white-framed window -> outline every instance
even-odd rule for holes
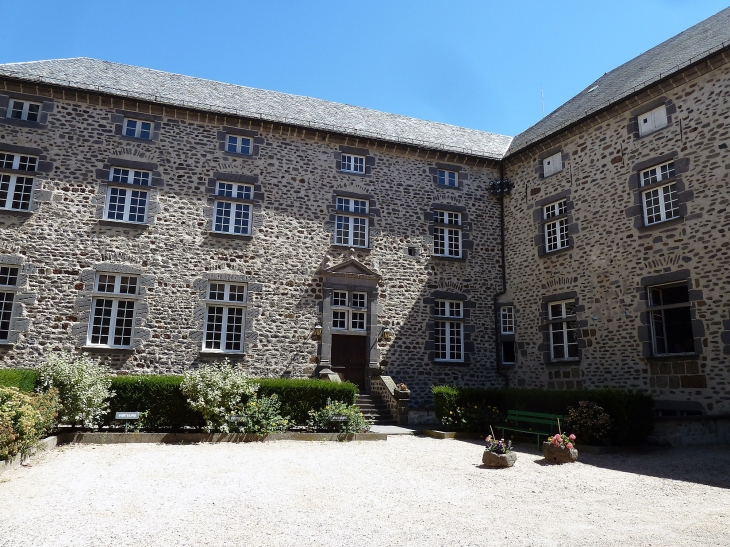
[[[642,192],[642,197],[645,225],[654,224],[675,218],[679,216],[679,202],[675,181],[671,183]],[[675,177],[675,162],[671,161],[645,170],[640,173],[641,185],[645,186]]]
[[[451,187],[458,187],[458,173],[455,171],[446,170],[442,169],[438,169],[437,176],[438,184]]]
[[[655,355],[695,353],[691,314],[691,305],[687,282],[658,286],[651,286],[647,288],[648,296],[648,310],[650,318],[653,349]]]
[[[15,99],[10,99],[6,117],[8,118],[33,122],[38,122],[40,117],[41,105],[40,103],[26,101],[22,101]]]
[[[336,208],[339,213],[351,213],[347,215],[343,214],[336,214],[335,236],[334,240],[336,245],[341,245],[357,247],[367,247],[368,243],[368,224],[369,220],[367,216],[355,216],[358,215],[368,215],[369,202],[365,200],[337,197],[336,200]]]
[[[511,306],[502,306],[500,309],[500,329],[502,334],[515,334],[514,308]]]
[[[214,203],[214,214],[213,229],[216,232],[243,235],[250,235],[251,231],[252,208],[252,204],[217,199]],[[253,186],[249,185],[218,181],[216,188],[216,196],[223,198],[230,197],[241,199],[251,200],[253,197]]]
[[[555,360],[578,359],[577,329],[577,325],[575,313],[575,300],[568,300],[566,301],[557,301],[548,303],[549,332],[550,341],[551,359]]]
[[[662,105],[639,116],[638,115],[639,133],[640,136],[644,136],[667,125],[668,123],[668,119],[665,105]]]
[[[123,135],[125,136],[148,140],[152,139],[152,131],[153,123],[147,121],[125,118],[123,125]]]
[[[4,173],[0,173],[0,209],[26,211],[30,210],[33,188],[34,178],[15,174]],[[34,170],[36,165],[37,158],[25,156],[16,156],[9,154],[0,154],[0,167],[9,169],[30,170]],[[29,160],[24,164],[19,162],[23,158]]]
[[[342,154],[341,157],[341,171],[363,174],[365,173],[365,157],[356,155]]]
[[[244,341],[247,286],[245,284],[220,281],[209,281],[203,345],[203,351],[238,353],[242,353],[244,349]]]
[[[435,210],[433,213],[433,218],[434,224],[446,225],[444,226],[434,226],[434,255],[439,256],[461,258],[461,246],[462,234],[461,227],[461,213],[457,212]]]
[[[107,192],[105,219],[135,223],[145,223],[147,219],[147,213],[149,198],[149,191],[135,188],[136,187],[150,187],[151,173],[146,171],[114,167],[110,171],[110,184]]]
[[[136,299],[129,298],[138,295],[138,276],[104,273],[97,273],[95,281],[95,295],[92,302],[92,311],[87,341],[87,345],[98,346],[128,348],[132,346]]]
[[[440,361],[463,361],[463,303],[460,301],[440,300],[436,300],[434,304],[435,328],[434,338],[435,360]]]
[[[226,142],[226,151],[229,152],[247,155],[251,155],[252,143],[252,139],[248,137],[232,135],[227,135]]]
[[[37,169],[38,161],[38,157],[0,152],[0,168],[5,169],[9,169],[25,171],[34,171]]]
[[[563,153],[559,152],[543,160],[543,176],[547,177],[559,172],[563,170],[562,159],[562,154]]]
[[[338,290],[333,290],[332,295],[332,328],[339,330],[365,331],[367,327],[367,293],[361,292],[353,292]]]
[[[15,299],[15,292],[17,287],[19,268],[14,266],[0,266],[0,342],[6,342],[9,338],[13,306]]]
[[[568,220],[564,216],[567,212],[565,199],[544,207],[544,217],[546,221],[544,225],[546,252],[554,251],[568,247],[569,243],[568,230]],[[556,217],[562,217],[552,221],[548,220]]]

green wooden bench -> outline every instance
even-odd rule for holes
[[[540,413],[516,410],[508,410],[506,421],[506,425],[501,426],[503,438],[505,431],[511,431],[521,433],[537,435],[538,450],[541,449],[540,437],[546,438],[558,432],[558,421],[563,419],[562,415]]]

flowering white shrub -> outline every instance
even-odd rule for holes
[[[256,393],[259,387],[248,378],[244,372],[231,366],[226,359],[223,363],[202,366],[198,369],[186,372],[180,388],[192,408],[202,414],[206,422],[204,429],[208,432],[217,431],[226,433],[230,432],[231,425],[228,420],[229,416],[239,410],[242,398],[247,398]]]
[[[94,359],[86,355],[73,355],[66,352],[62,352],[49,355],[39,368],[39,380],[40,386],[43,390],[54,388],[58,390],[61,407],[58,419],[60,424],[80,425],[87,427],[97,427],[109,409],[109,399],[115,394],[110,390],[112,375]]]

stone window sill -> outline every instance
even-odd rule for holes
[[[258,157],[256,155],[252,154],[246,154],[234,152],[232,152],[224,150],[223,152],[225,156],[228,156],[241,159],[245,159],[250,160],[255,159]]]
[[[112,220],[104,219],[100,219],[98,222],[100,226],[116,227],[123,228],[129,228],[141,230],[145,230],[149,228],[149,224],[145,223],[135,223],[123,221]]]
[[[437,255],[431,255],[431,258],[438,261],[455,262],[466,262],[466,257],[453,257]]]
[[[650,225],[643,225],[637,229],[639,230],[637,231],[644,232],[663,229],[667,227],[676,225],[684,222],[684,216],[679,217],[664,221],[655,223]]]
[[[135,350],[132,348],[123,348],[103,346],[91,346],[87,345],[81,347],[82,350],[93,353],[103,353],[117,355],[128,355],[133,354]]]
[[[26,120],[21,120],[9,118],[0,118],[0,123],[20,127],[32,128],[41,129],[47,129],[47,124],[42,124],[38,122],[34,122]]]
[[[547,251],[540,254],[540,258],[549,258],[559,256],[561,256],[574,250],[574,248],[571,244],[571,246],[561,249],[553,251]]]
[[[695,360],[699,359],[700,355],[696,353],[685,353],[681,354],[675,354],[655,355],[647,356],[646,359],[653,361],[676,361],[691,360]]]
[[[206,357],[229,356],[243,356],[246,354],[242,351],[231,351],[209,350],[199,350],[198,353],[201,357]]]
[[[372,250],[372,248],[370,247],[362,247],[346,245],[335,244],[331,244],[331,247],[338,250],[347,250],[351,249],[351,248],[355,250],[355,252],[368,252]]]
[[[469,367],[471,364],[463,361],[451,361],[433,360],[431,364],[439,366],[462,367]]]
[[[212,237],[226,239],[231,239],[243,241],[253,241],[253,236],[245,234],[235,234],[220,232],[212,231],[212,230],[207,233]]]
[[[24,217],[29,217],[33,215],[33,211],[25,210],[4,209],[0,209],[0,214],[5,214],[13,216]]]
[[[573,358],[571,359],[567,359],[551,360],[545,361],[546,365],[556,366],[565,365],[573,365],[580,364],[581,360],[580,358]]]

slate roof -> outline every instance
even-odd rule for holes
[[[182,75],[88,58],[73,58],[19,63],[0,64],[0,75],[49,84],[54,84],[176,106],[289,124],[310,128],[458,153],[498,160],[502,158],[510,143],[511,137],[393,114],[307,97],[229,84]]]
[[[717,51],[730,45],[730,7],[662,43],[604,75],[588,86],[584,90],[531,127],[514,138],[506,155],[512,154],[549,135],[588,116],[605,107],[627,97],[659,80],[679,71],[685,67],[706,57]]]

